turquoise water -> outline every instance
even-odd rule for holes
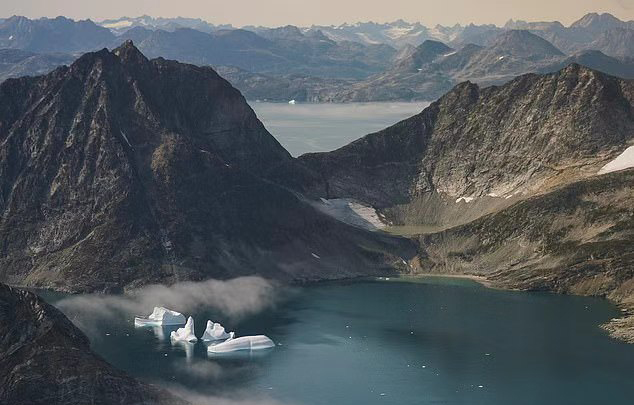
[[[238,321],[224,320],[222,315],[201,308],[195,314],[197,334],[201,336],[207,317],[221,322],[239,335],[265,333],[280,345],[262,353],[250,355],[209,357],[202,342],[187,347],[173,345],[150,329],[135,329],[129,315],[116,320],[100,320],[98,330],[88,330],[93,349],[115,365],[131,374],[162,385],[174,386],[199,395],[251,398],[289,404],[323,405],[334,404],[631,404],[634,396],[634,346],[611,339],[597,325],[619,314],[614,306],[602,299],[534,293],[509,292],[487,289],[469,281],[427,277],[410,283],[398,280],[328,283],[295,290],[285,301],[274,309]],[[86,313],[66,314],[76,321],[92,315]]]
[[[288,151],[294,156],[298,156],[304,153],[330,151],[345,145],[367,134],[381,130],[397,122],[421,112],[430,103],[424,102],[410,103],[406,102],[382,103],[313,104],[301,104],[291,105],[283,103],[266,103],[250,102],[251,106],[265,126]]]

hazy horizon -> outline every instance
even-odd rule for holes
[[[0,4],[0,16],[5,18],[14,15],[21,15],[32,18],[64,16],[75,19],[90,19],[96,21],[107,19],[145,15],[168,18],[179,17],[199,18],[214,24],[231,24],[238,27],[247,25],[280,26],[289,24],[302,26],[317,25],[334,25],[372,21],[382,23],[401,19],[411,22],[419,22],[431,27],[437,24],[449,26],[456,24],[491,24],[502,25],[510,19],[532,21],[558,21],[567,26],[589,12],[610,13],[623,20],[634,20],[634,2],[627,0],[560,0],[556,1],[538,0],[531,1],[511,0],[501,4],[494,0],[482,0],[476,3],[468,0],[448,0],[441,4],[427,0],[414,1],[408,0],[394,0],[388,4],[372,4],[359,0],[351,0],[344,2],[333,0],[310,1],[298,0],[269,0],[265,2],[253,0],[237,0],[228,4],[217,0],[182,0],[178,2],[159,0],[111,0],[107,2],[96,2],[76,0],[61,0],[53,2],[46,0],[30,0],[12,1]]]

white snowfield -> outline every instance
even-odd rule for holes
[[[208,348],[208,352],[213,353],[224,353],[245,350],[259,350],[274,347],[275,345],[271,339],[264,335],[256,335],[252,336],[245,336],[237,338],[231,337],[223,342],[211,345]]]
[[[207,322],[206,328],[201,339],[201,340],[206,341],[214,341],[229,339],[232,335],[226,332],[224,327],[220,324],[209,320]]]
[[[135,317],[135,326],[159,326],[176,325],[180,325],[184,324],[186,320],[183,314],[168,309],[163,307],[154,307],[153,312],[147,318]]]
[[[604,174],[608,173],[622,170],[634,167],[634,146],[630,146],[622,153],[613,160],[604,166],[599,170],[597,174]]]
[[[322,198],[320,203],[313,204],[316,208],[342,222],[358,227],[369,230],[377,230],[383,228],[387,225],[379,216],[377,212],[373,207],[364,205],[350,199],[331,199],[327,200]]]
[[[171,341],[182,341],[195,342],[199,339],[195,336],[194,327],[194,322],[191,316],[187,320],[187,322],[184,327],[171,332],[170,337]]]

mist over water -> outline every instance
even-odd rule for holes
[[[430,103],[424,102],[348,103],[344,104],[298,104],[292,105],[283,103],[249,102],[251,106],[270,133],[295,157],[305,153],[331,151],[347,144],[365,135],[376,132],[421,112]]]
[[[260,280],[230,281],[214,288],[214,300],[190,300],[182,303],[185,314],[194,316],[196,334],[201,337],[207,318],[219,322],[238,335],[266,334],[279,346],[262,352],[219,355],[208,354],[204,343],[171,344],[168,333],[177,327],[153,328],[135,328],[131,316],[118,317],[100,310],[100,305],[84,306],[95,296],[67,298],[57,302],[74,321],[76,311],[95,320],[91,329],[86,329],[93,349],[115,366],[135,376],[168,388],[197,404],[293,404],[316,405],[345,404],[479,404],[486,405],[527,404],[630,404],[634,393],[631,378],[634,374],[634,346],[610,338],[598,325],[620,313],[609,301],[596,298],[491,290],[469,281],[455,279],[429,278],[403,280],[391,278],[389,282],[376,280],[328,283],[296,289],[289,295],[276,286],[263,295]],[[223,302],[240,300],[240,294],[252,290],[251,304],[230,309]],[[161,298],[153,287],[146,297]],[[161,300],[153,304],[169,304]]]
[[[60,309],[84,330],[95,331],[103,320],[129,319],[134,316],[148,316],[155,306],[162,306],[186,314],[201,308],[212,309],[226,319],[236,320],[272,308],[284,294],[273,282],[255,276],[222,281],[213,279],[201,282],[182,282],[170,286],[160,285],[150,285],[123,295],[90,294],[70,296],[55,304]]]

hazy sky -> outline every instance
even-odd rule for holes
[[[394,0],[174,0],[0,0],[0,16],[23,15],[33,18],[45,16],[50,17],[62,15],[77,19],[91,18],[96,20],[125,16],[149,15],[167,17],[181,16],[202,18],[212,23],[229,23],[237,26],[252,25],[276,26],[289,24],[302,25],[320,24],[327,25],[346,22],[369,21],[384,22],[401,18],[410,21],[419,21],[429,26],[437,24],[450,25],[457,23],[494,23],[501,25],[510,18],[532,21],[546,21],[558,20],[567,25],[588,12],[609,12],[624,20],[634,19],[634,0]]]

